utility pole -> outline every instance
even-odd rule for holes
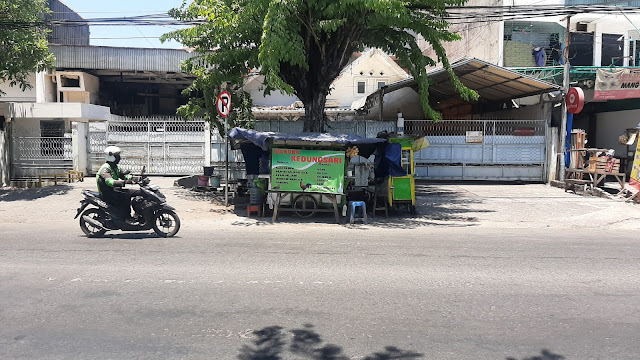
[[[567,110],[566,99],[563,100],[561,109],[562,113],[560,134],[560,148],[558,152],[558,162],[560,163],[559,180],[564,182],[565,176],[566,163],[565,165],[566,151],[567,125]],[[569,54],[570,32],[570,25],[571,15],[567,16],[566,34],[564,54],[564,58],[563,85],[562,89],[563,95],[563,99],[566,96],[570,86],[570,71]]]

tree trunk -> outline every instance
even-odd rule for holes
[[[326,118],[324,111],[327,94],[321,90],[314,93],[311,93],[309,98],[301,99],[305,109],[304,132],[325,132]]]

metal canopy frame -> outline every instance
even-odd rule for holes
[[[560,90],[559,86],[541,80],[531,76],[520,73],[477,59],[463,58],[453,62],[451,66],[454,72],[463,84],[469,88],[478,92],[481,102],[493,102],[510,100]],[[458,99],[460,103],[466,103],[459,96],[450,80],[448,72],[443,68],[437,68],[426,73],[430,81],[429,92],[432,101],[437,101],[454,98]],[[369,95],[362,109],[369,109],[380,104],[381,94],[387,94],[406,87],[417,89],[418,83],[412,78],[390,84]]]

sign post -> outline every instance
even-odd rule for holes
[[[216,102],[216,109],[219,115],[225,119],[224,133],[225,139],[225,187],[224,192],[225,204],[225,208],[229,207],[228,206],[228,195],[229,173],[229,152],[228,129],[228,120],[227,118],[230,112],[231,108],[231,96],[229,92],[223,91],[218,95]]]

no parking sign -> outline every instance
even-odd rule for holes
[[[229,115],[231,108],[231,96],[229,92],[225,91],[224,91],[217,97],[216,104],[216,108],[218,113],[221,117],[225,118]]]

